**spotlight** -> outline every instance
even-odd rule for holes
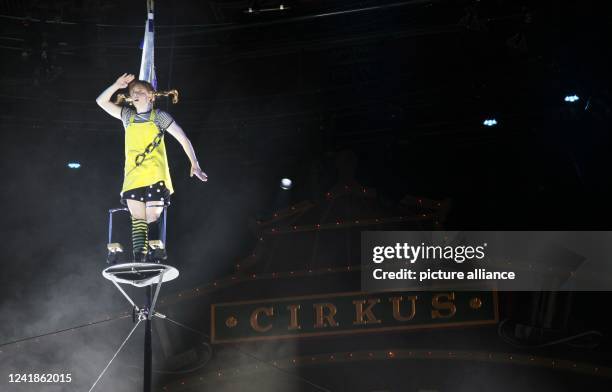
[[[573,103],[579,100],[579,97],[577,95],[573,94],[574,95],[569,95],[564,98],[564,101],[569,103]]]
[[[497,120],[495,119],[486,119],[483,121],[483,125],[490,127],[497,125]]]
[[[77,162],[70,162],[67,164],[68,168],[73,169],[79,169],[81,166],[81,164]]]
[[[292,185],[292,181],[288,178],[283,178],[281,181],[280,186],[282,189],[287,190],[291,189]]]

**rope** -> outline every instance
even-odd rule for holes
[[[111,359],[106,366],[102,371],[92,386],[89,390],[89,392],[91,392],[97,384],[106,371],[112,363],[113,361],[122,349],[138,326],[139,326],[141,320],[139,319],[123,342],[122,343]]]
[[[263,22],[245,23],[247,24],[235,23],[203,24],[201,25],[177,25],[174,27],[190,27],[201,28],[201,30],[195,30],[190,32],[178,33],[173,33],[172,37],[185,37],[218,32],[223,32],[262,27],[271,25],[284,24],[289,24],[295,22],[315,20],[322,18],[332,17],[347,14],[366,13],[371,11],[392,9],[407,6],[418,6],[422,5],[427,6],[441,2],[441,0],[412,0],[376,6],[340,10],[316,14],[293,17]],[[72,51],[76,49],[86,49],[99,46],[98,44],[87,44],[89,45],[68,46],[55,49],[51,49],[47,52],[63,52]],[[106,43],[105,45],[125,44],[130,45],[133,41],[118,41]],[[172,25],[167,25],[163,27],[172,27]],[[99,25],[102,26],[114,26],[112,25]],[[47,23],[53,23],[49,21],[44,21]],[[26,20],[28,18],[19,18]],[[142,28],[142,24],[138,27]]]
[[[63,329],[34,336],[19,339],[12,341],[7,342],[0,344],[0,347],[2,347],[27,341],[57,334],[69,331],[73,331],[82,328],[107,322],[125,318],[131,317],[131,315],[123,315],[117,317],[108,319],[91,322],[73,327]]]
[[[0,19],[4,19],[15,20],[25,22],[30,22],[63,25],[76,25],[100,27],[109,28],[109,27],[116,28],[133,28],[142,29],[142,24],[111,24],[95,23],[68,21],[59,19],[42,19],[25,16],[5,15],[1,13]],[[177,25],[173,24],[169,25],[157,25],[156,28],[183,28],[200,27],[198,28],[207,27],[228,25],[232,23],[226,23],[192,24],[185,24]]]

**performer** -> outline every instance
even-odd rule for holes
[[[153,108],[156,96],[169,95],[169,92],[156,92],[149,82],[138,80],[131,74],[123,74],[96,99],[97,104],[113,117],[122,120],[125,130],[125,157],[124,178],[121,194],[121,202],[128,205],[132,221],[132,241],[135,262],[153,261],[158,262],[166,259],[165,244],[161,243],[158,220],[163,210],[163,204],[169,202],[170,195],[174,192],[170,176],[163,135],[165,130],[178,140],[191,162],[190,176],[195,176],[202,181],[207,181],[207,176],[200,167],[191,143],[181,128],[167,112]],[[125,100],[119,99],[117,103],[110,101],[116,90],[128,88],[129,97]],[[122,104],[124,100],[131,101],[134,108]],[[149,243],[155,249],[150,252]]]

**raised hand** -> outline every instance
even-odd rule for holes
[[[118,89],[122,89],[127,87],[129,83],[135,79],[135,76],[132,74],[130,74],[125,73],[119,77],[115,82],[114,84]]]
[[[208,176],[203,172],[199,166],[192,166],[191,169],[190,177],[193,177],[194,175],[199,179],[202,181],[206,182],[208,180]]]

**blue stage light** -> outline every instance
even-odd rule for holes
[[[579,97],[577,95],[573,94],[574,95],[569,95],[564,98],[564,101],[567,102],[571,103],[575,102],[579,100]]]
[[[81,166],[81,164],[77,162],[70,162],[66,165],[71,169],[79,169]]]
[[[483,125],[491,127],[492,126],[497,125],[497,120],[495,119],[486,119],[483,121]]]

